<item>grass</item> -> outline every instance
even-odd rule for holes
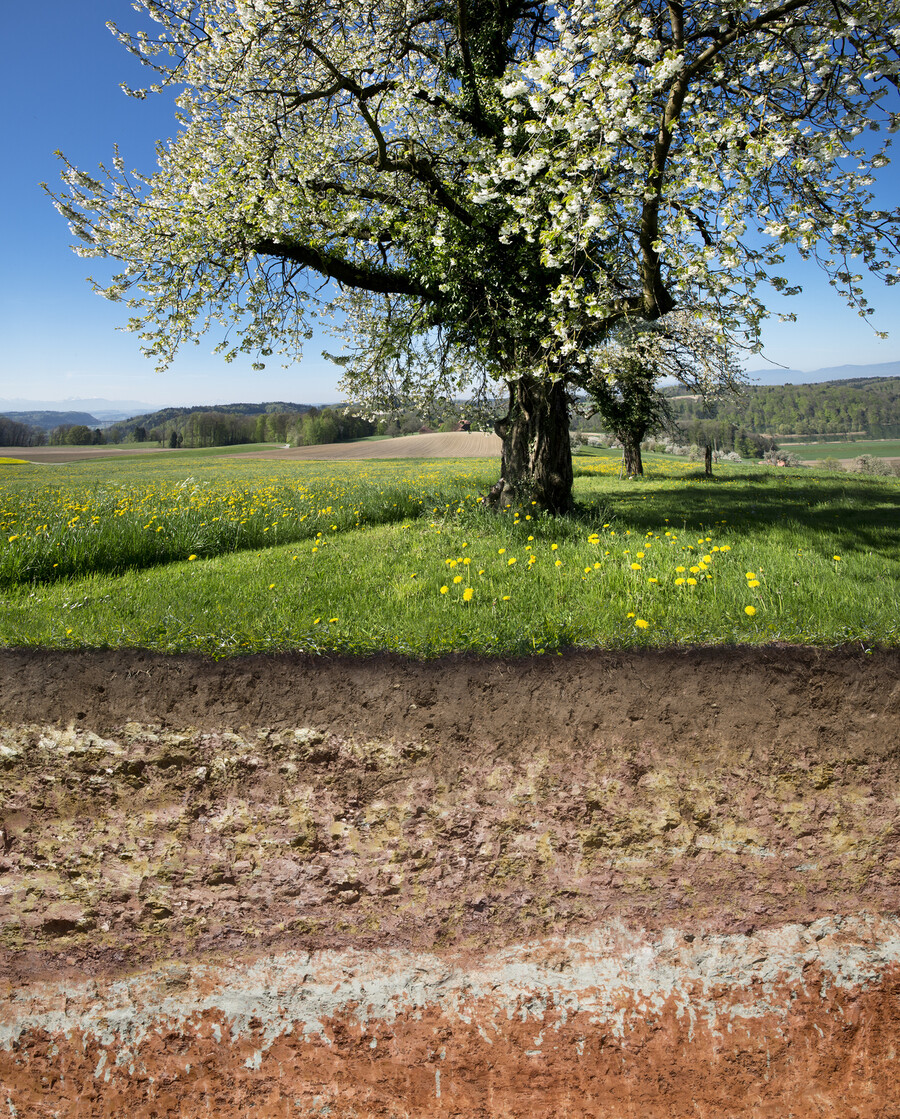
[[[618,454],[576,457],[577,514],[564,519],[543,518],[527,507],[499,517],[485,513],[477,499],[496,478],[497,460],[318,462],[243,461],[185,452],[178,455],[11,468],[0,475],[0,644],[58,647],[137,646],[172,652],[198,651],[217,656],[290,649],[363,653],[390,650],[422,657],[463,650],[504,655],[587,647],[783,641],[811,644],[900,644],[896,606],[900,564],[900,482],[822,471],[719,468],[711,481],[686,461],[647,454],[643,481],[620,481]]]
[[[800,458],[810,460],[823,460],[827,458],[850,459],[866,454],[884,458],[900,457],[900,439],[887,439],[883,440],[862,440],[851,442],[826,442],[800,443],[784,442],[780,444],[782,449],[797,454]]]

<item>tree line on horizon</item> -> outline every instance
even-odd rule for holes
[[[864,438],[900,438],[900,378],[892,377],[778,386],[749,386],[740,396],[719,401],[712,416],[705,409],[703,401],[674,385],[660,393],[669,412],[668,425],[658,424],[652,434],[665,430],[685,443],[711,443],[721,451],[735,451],[743,457],[760,457],[786,439],[815,437],[841,442]],[[59,424],[49,432],[0,414],[0,446],[85,445],[150,442],[173,447],[208,447],[278,441],[300,447],[346,441],[377,434],[396,436],[419,431],[426,423],[435,430],[454,430],[462,415],[461,405],[448,403],[442,414],[425,416],[414,407],[371,420],[347,414],[341,407],[278,403],[239,404],[217,407],[166,408],[103,428],[71,423]],[[586,433],[610,432],[610,425],[599,411],[590,416],[571,416],[572,431]]]

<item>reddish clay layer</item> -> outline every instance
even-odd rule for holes
[[[520,1012],[498,1030],[491,1014],[467,1023],[443,1016],[435,1007],[363,1028],[352,1014],[324,1021],[325,1041],[284,1034],[266,1048],[261,1022],[233,1041],[221,1015],[207,1012],[195,1018],[186,1032],[161,1027],[136,1048],[137,1071],[115,1066],[115,1053],[103,1049],[95,1038],[34,1033],[9,1052],[0,1052],[0,1098],[12,1115],[66,1119],[193,1117],[267,1117],[325,1116],[337,1119],[714,1119],[729,1117],[888,1119],[900,1115],[900,1067],[896,1056],[900,1033],[900,969],[894,968],[878,987],[816,990],[823,977],[809,973],[805,990],[769,991],[764,1001],[779,1012],[738,1019],[724,1035],[667,1004],[636,1019],[626,1001],[620,1006],[628,1026],[620,1034],[609,1021],[598,1026],[589,1013],[547,1013],[541,1022]]]

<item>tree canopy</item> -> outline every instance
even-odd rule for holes
[[[569,507],[571,485],[566,392],[587,386],[607,346],[641,335],[635,324],[657,321],[664,336],[676,336],[666,323],[693,323],[718,346],[758,348],[767,290],[792,291],[783,266],[787,250],[819,261],[842,296],[866,315],[862,272],[898,280],[899,215],[874,205],[873,176],[888,162],[891,134],[898,126],[900,0],[768,0],[578,0],[554,4],[513,0],[138,0],[159,27],[158,34],[115,32],[157,75],[157,85],[179,86],[179,132],[160,146],[153,174],[128,173],[119,155],[95,177],[66,164],[57,204],[80,239],[82,255],[112,257],[123,264],[115,279],[97,284],[105,296],[127,301],[145,352],[165,365],[182,344],[217,326],[226,359],[244,350],[262,360],[280,349],[295,358],[320,313],[334,314],[348,338],[343,387],[355,399],[460,394],[505,382],[510,393],[510,413],[501,424],[505,490],[557,510]]]

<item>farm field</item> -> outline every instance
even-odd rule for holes
[[[803,460],[823,460],[827,458],[851,461],[864,453],[881,458],[891,459],[900,458],[900,439],[886,439],[884,440],[861,440],[850,442],[780,443],[782,449],[796,454]]]
[[[447,433],[415,434],[396,437],[377,436],[355,441],[291,448],[278,447],[267,451],[247,451],[255,457],[312,460],[342,460],[411,458],[428,459],[439,457],[460,458],[481,458],[491,456],[500,457],[501,443],[499,437],[492,433],[472,432],[451,432]]]
[[[392,652],[429,657],[451,652],[522,654],[588,648],[724,643],[900,644],[895,598],[900,580],[900,482],[813,471],[720,468],[712,481],[698,477],[696,464],[647,454],[643,481],[620,481],[618,455],[576,457],[577,515],[564,519],[543,518],[525,507],[500,518],[484,513],[478,499],[496,479],[497,460],[314,462],[245,459],[192,453],[44,466],[4,467],[0,479],[0,645],[45,647],[141,647],[168,653],[199,652],[219,657],[252,652]]]
[[[207,456],[212,454],[217,457],[254,450],[270,450],[276,444],[243,445],[228,447],[192,449],[188,452],[160,447],[155,444],[149,446],[142,444],[124,444],[120,445],[51,446],[33,447],[0,447],[0,465],[27,462],[49,464],[60,464],[77,461],[118,459],[158,455],[170,458],[174,456]]]

